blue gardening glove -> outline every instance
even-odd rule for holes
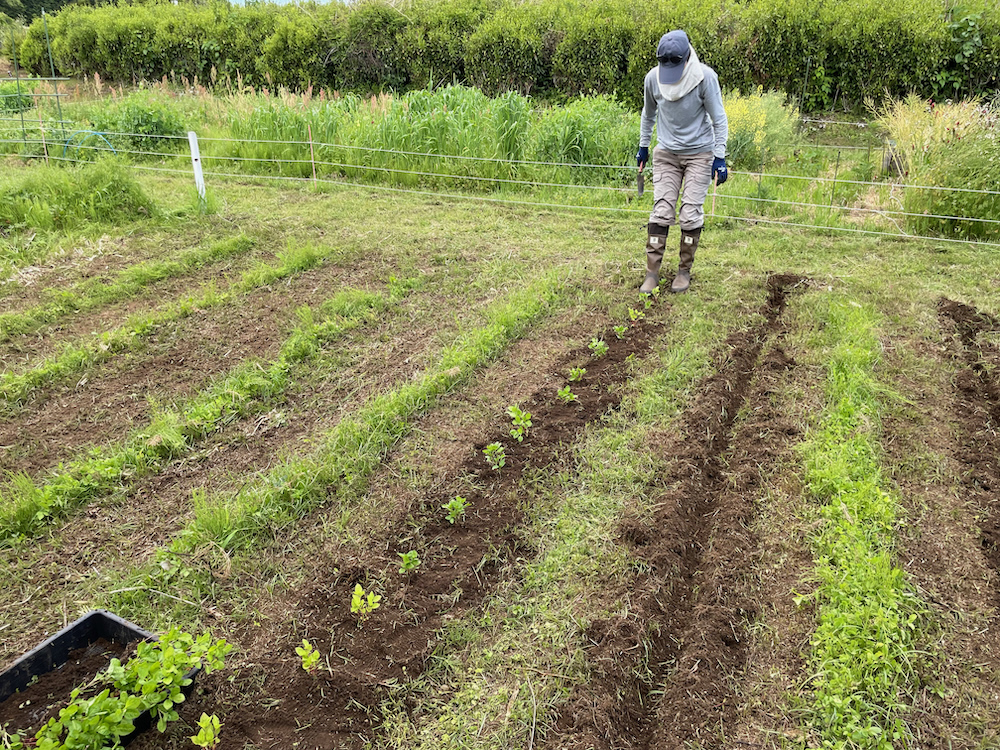
[[[725,160],[724,158],[715,157],[712,166],[712,178],[716,185],[721,185],[728,179],[728,172]]]
[[[649,151],[648,147],[640,147],[636,155],[637,165],[640,169],[648,162],[649,158]]]

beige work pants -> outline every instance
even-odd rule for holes
[[[682,230],[692,230],[704,226],[704,204],[711,181],[712,164],[714,156],[711,151],[688,156],[681,156],[656,147],[652,153],[654,205],[648,223],[670,226],[679,224]],[[683,198],[678,217],[676,206],[681,194],[683,184]]]

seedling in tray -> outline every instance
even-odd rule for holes
[[[364,621],[380,606],[381,596],[370,591],[366,593],[359,582],[355,587],[352,597],[351,608],[351,612],[358,615],[361,621]]]
[[[564,403],[568,404],[577,400],[577,396],[573,394],[569,385],[567,385],[557,391],[557,395]]]
[[[167,723],[178,719],[177,706],[186,699],[183,690],[191,684],[190,670],[199,667],[207,674],[223,666],[225,657],[232,648],[225,640],[212,641],[209,633],[196,637],[173,628],[156,641],[138,643],[135,656],[125,664],[113,657],[108,668],[85,686],[72,689],[68,703],[30,738],[0,732],[0,746],[14,750],[30,748],[98,748],[120,746],[119,740],[133,733],[135,720],[146,710],[160,732],[165,732]],[[103,685],[107,687],[94,694]]]
[[[457,496],[441,507],[446,510],[446,519],[453,524],[459,519],[463,517],[468,506],[468,502],[465,497]]]
[[[311,674],[318,669],[317,663],[320,656],[319,652],[315,650],[311,643],[307,639],[303,639],[302,646],[296,647],[295,651],[301,659],[302,668],[307,672]]]
[[[486,446],[483,452],[491,468],[498,472],[506,463],[506,459],[504,446],[497,441]]]
[[[532,426],[531,417],[531,413],[520,409],[517,405],[513,405],[508,408],[507,413],[512,419],[512,428],[509,433],[519,442],[523,441],[524,434],[528,428]]]

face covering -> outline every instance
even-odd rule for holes
[[[689,93],[699,85],[705,77],[694,47],[690,47],[690,54],[681,77],[675,84],[658,84],[662,96],[668,101],[675,101]]]

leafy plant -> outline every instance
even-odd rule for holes
[[[558,390],[557,395],[564,403],[568,404],[579,399],[574,393],[573,394],[569,385],[567,385]]]
[[[216,748],[220,743],[221,722],[216,715],[209,715],[203,712],[198,722],[199,730],[197,734],[190,737],[194,745],[204,748]]]
[[[765,92],[760,87],[746,95],[737,91],[725,97],[725,107],[730,129],[727,147],[727,160],[735,169],[758,170],[776,156],[780,150],[795,142],[799,125],[799,113],[795,107],[787,105],[783,94],[776,92]],[[820,70],[814,67],[810,77],[815,81],[819,81]]]
[[[399,571],[402,575],[408,573],[416,569],[421,563],[417,552],[413,550],[403,553],[397,553],[401,559],[401,563]],[[449,512],[449,520],[454,523]],[[443,507],[448,508],[450,503]]]
[[[26,740],[15,734],[3,738],[10,750],[24,750],[27,746],[45,750],[92,750],[118,745],[118,740],[134,731],[134,721],[145,711],[149,711],[161,733],[165,731],[167,722],[178,719],[176,706],[185,700],[183,689],[192,683],[188,673],[200,666],[207,674],[223,666],[225,657],[233,647],[224,640],[213,641],[208,633],[197,638],[174,627],[157,641],[139,643],[135,657],[123,665],[119,659],[113,659],[107,669],[88,684],[71,692],[69,703],[35,733],[33,738]],[[101,684],[110,685],[91,697],[83,697]]]
[[[588,345],[594,357],[600,357],[606,354],[609,350],[609,346],[605,341],[594,338]]]
[[[464,515],[469,503],[465,497],[457,496],[441,507],[447,511],[446,516],[447,520],[453,524]]]
[[[570,368],[568,379],[570,382],[574,382],[578,381],[582,379],[586,372],[585,368],[578,367]]]
[[[497,441],[486,446],[483,451],[487,461],[492,469],[499,471],[506,463],[506,459],[504,446]]]
[[[522,442],[524,434],[528,428],[532,426],[531,417],[531,413],[520,409],[517,405],[513,405],[508,408],[507,413],[512,419],[512,428],[510,431],[511,436],[515,438],[518,442]]]
[[[628,313],[631,322],[636,322],[644,318],[646,314],[642,311],[638,310],[634,308],[629,308]]]
[[[627,329],[625,325],[617,325],[613,327],[613,329],[615,334],[618,339],[622,339]]]
[[[358,615],[361,621],[365,621],[380,605],[382,597],[372,591],[366,593],[362,585],[357,583],[353,592],[351,604],[351,612]]]
[[[303,639],[302,645],[295,648],[295,652],[300,656],[302,668],[306,671],[311,674],[318,669],[318,662],[320,654],[307,639]]]

